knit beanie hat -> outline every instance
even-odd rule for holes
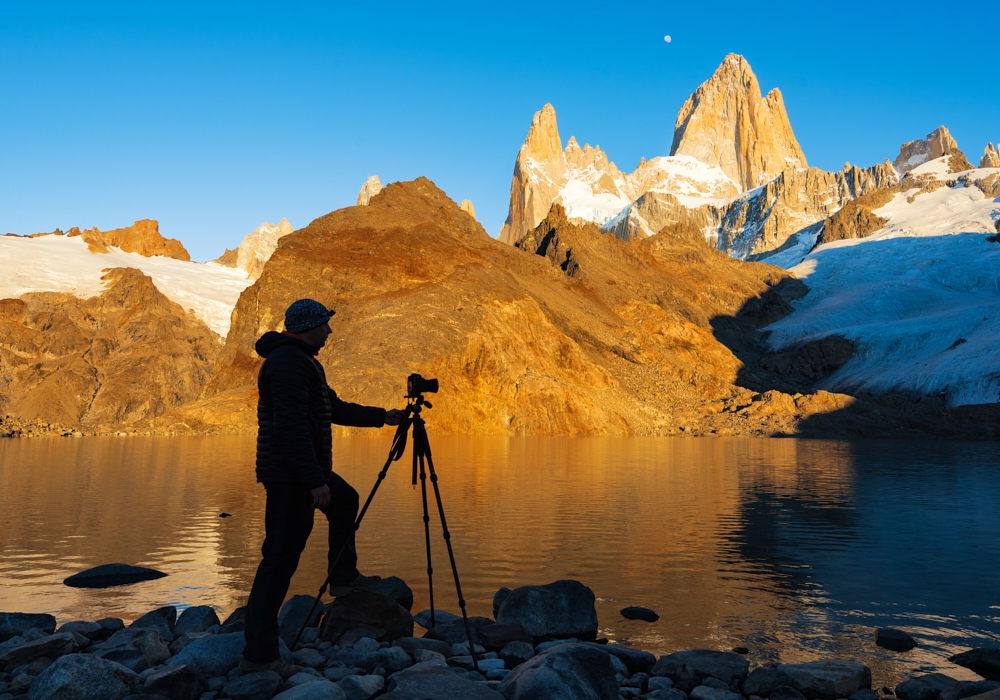
[[[285,313],[285,328],[287,332],[297,333],[309,330],[328,322],[330,317],[334,315],[335,311],[329,310],[322,304],[314,300],[306,298],[295,301],[288,308]]]

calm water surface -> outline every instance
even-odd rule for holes
[[[894,683],[919,668],[975,678],[945,657],[969,646],[1000,646],[1000,460],[994,443],[851,442],[755,439],[627,438],[431,438],[469,613],[490,616],[492,596],[498,588],[577,578],[595,591],[602,635],[658,654],[693,647],[726,649],[742,644],[751,648],[751,662],[810,660],[834,656],[859,658],[873,667],[876,683]],[[0,611],[52,612],[61,621],[119,616],[129,620],[158,605],[215,605],[223,615],[245,602],[263,539],[264,492],[253,477],[253,437],[178,437],[0,440]],[[358,536],[363,572],[402,576],[415,591],[415,611],[428,606],[419,490],[411,488],[408,456],[391,469]],[[379,438],[336,439],[336,469],[366,496],[388,451],[388,434]],[[150,566],[169,573],[164,579],[107,590],[70,589],[60,583],[69,574],[110,561]],[[289,593],[315,593],[324,575],[325,555],[320,519]],[[873,628],[890,625],[907,629],[923,646],[902,656],[876,648],[872,641]],[[438,606],[458,612],[439,526],[433,539]],[[656,624],[624,620],[617,611],[627,605],[646,605],[662,615]]]

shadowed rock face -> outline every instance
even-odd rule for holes
[[[17,299],[0,300],[0,411],[61,423],[110,425],[127,424],[165,413],[196,397],[208,378],[220,345],[218,337],[209,328],[158,291],[150,278],[133,268],[114,268],[103,276],[109,287],[99,295],[85,300],[59,293],[32,293]]]

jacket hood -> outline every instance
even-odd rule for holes
[[[292,345],[297,347],[310,356],[314,356],[318,354],[319,349],[314,347],[303,341],[285,334],[273,331],[269,331],[262,336],[255,344],[255,350],[260,356],[265,358],[272,352],[279,347],[287,345]]]

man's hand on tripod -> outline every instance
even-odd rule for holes
[[[406,415],[406,411],[398,409],[387,409],[384,421],[385,425],[398,426],[404,419]]]
[[[323,485],[310,490],[313,500],[313,507],[323,510],[329,506],[331,499],[331,493],[328,484],[324,483]]]

